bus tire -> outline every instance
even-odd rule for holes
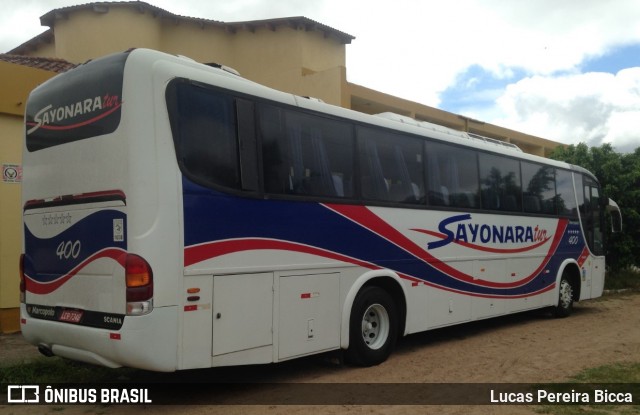
[[[558,302],[554,310],[554,315],[559,318],[567,317],[572,313],[574,300],[573,287],[568,279],[565,274],[563,274],[560,281],[559,286],[559,291]]]
[[[358,294],[353,302],[350,318],[350,341],[346,356],[348,361],[359,366],[372,366],[384,362],[392,352],[398,335],[397,308],[394,300],[385,290],[376,286],[366,286]]]

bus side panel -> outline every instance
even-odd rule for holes
[[[427,286],[428,290],[420,289],[418,295],[410,294],[408,331],[413,332],[435,327],[519,311],[552,304],[550,295],[556,286],[554,278],[563,260],[568,258],[577,259],[584,245],[574,237],[579,225],[566,219],[496,215],[372,207],[277,200],[262,200],[226,195],[207,189],[183,179],[185,194],[185,264],[187,273],[216,269],[216,273],[237,273],[309,267],[314,265],[313,261],[299,261],[300,253],[316,257],[315,267],[324,262],[360,267],[364,270],[388,269],[408,281],[412,288]],[[425,312],[414,314],[410,311],[423,308]]]
[[[212,356],[226,355],[234,352],[265,347],[269,348],[273,343],[273,298],[274,288],[273,273],[254,273],[250,274],[217,275],[213,277],[213,331]]]
[[[590,298],[596,298],[601,296],[604,290],[605,274],[605,256],[598,257],[592,256],[590,262],[588,265],[591,270],[591,283]]]
[[[340,293],[340,273],[335,272],[327,273],[323,273],[299,275],[284,275],[279,278],[279,311],[278,360],[282,360],[339,348],[340,344],[340,322],[341,318]]]
[[[178,363],[180,369],[206,368],[211,366],[212,334],[213,314],[212,304],[213,294],[213,275],[200,275],[198,276],[185,276],[182,291],[182,302],[180,308],[182,335]]]

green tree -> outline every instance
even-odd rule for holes
[[[619,269],[634,265],[640,265],[640,146],[632,153],[622,154],[616,152],[610,144],[604,144],[599,147],[590,147],[583,143],[566,147],[557,147],[550,158],[563,161],[583,167],[594,173],[600,183],[605,197],[613,199],[620,205],[623,218],[622,232],[612,234],[610,225],[606,226],[608,246],[607,248],[608,264],[612,269]]]

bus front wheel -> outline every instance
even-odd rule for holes
[[[396,305],[392,297],[380,287],[369,286],[362,289],[355,299],[352,307],[350,319],[350,345],[347,351],[347,359],[352,363],[362,366],[372,366],[384,362],[389,356],[394,348],[398,333]]]
[[[566,275],[562,275],[559,286],[559,290],[558,303],[554,311],[555,316],[560,318],[569,316],[573,309],[574,296],[573,292],[573,288],[569,280]]]

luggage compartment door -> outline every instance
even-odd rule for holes
[[[216,356],[272,345],[273,341],[273,273],[259,273],[255,274],[214,276],[213,287],[213,323],[212,356]]]

